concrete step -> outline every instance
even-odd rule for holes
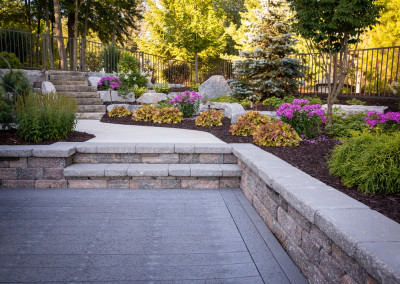
[[[92,92],[97,91],[97,87],[95,86],[83,86],[65,85],[55,85],[56,90],[60,92],[65,92],[63,91],[70,92]]]
[[[60,76],[72,76],[81,77],[85,77],[87,76],[87,72],[71,71],[54,70],[50,70],[46,72],[48,72],[49,76],[55,76],[53,75]]]
[[[104,116],[105,112],[83,112],[81,113],[77,113],[78,120],[79,119],[95,120],[99,120]]]
[[[96,90],[96,92],[76,92],[64,91],[66,92],[62,92],[62,94],[76,98],[99,98],[99,95]]]
[[[89,112],[106,112],[106,106],[102,105],[78,105],[78,112],[84,113],[84,112],[88,113]]]
[[[89,98],[84,98],[74,97],[77,101],[79,105],[103,105],[103,101],[97,97]]]
[[[68,85],[79,86],[88,86],[88,81],[80,80],[81,81],[65,80],[50,80],[55,86],[60,85],[64,85],[64,86]]]
[[[65,81],[84,81],[88,82],[88,78],[84,73],[84,76],[80,75],[69,75],[65,74],[63,75],[50,75],[49,77],[50,81],[64,80]]]

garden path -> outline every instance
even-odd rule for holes
[[[138,126],[104,123],[97,120],[79,120],[76,129],[78,131],[94,134],[96,137],[87,142],[120,142],[143,143],[221,143],[225,143],[211,134],[200,131],[170,128]]]

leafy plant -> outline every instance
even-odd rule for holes
[[[18,57],[13,53],[4,52],[0,52],[0,68],[6,69],[4,68],[7,68],[8,70],[9,67],[2,57],[3,57],[7,60],[10,65],[11,68],[14,69],[20,69],[22,68],[22,64]]]
[[[175,104],[183,114],[183,117],[187,118],[192,117],[198,111],[200,104],[200,100],[202,96],[195,92],[186,91],[184,92],[179,94],[169,101],[170,104]]]
[[[257,127],[254,131],[253,136],[253,142],[258,145],[267,147],[274,146],[298,146],[301,139],[295,130],[288,124],[281,122],[283,121],[277,120],[279,121],[270,121]]]
[[[190,91],[193,91],[198,92],[198,90],[200,86],[200,84],[198,83],[196,84],[192,84],[189,88]]]
[[[242,136],[246,136],[253,135],[253,133],[257,127],[258,126],[266,123],[270,121],[271,120],[268,116],[264,115],[262,115],[258,112],[251,111],[241,116],[240,116],[236,124],[231,125],[230,130],[229,130],[232,134],[233,135]]]
[[[268,98],[263,101],[263,105],[269,106],[273,106],[274,108],[278,108],[285,102],[282,98],[278,98],[278,97],[273,96]]]
[[[144,87],[136,87],[138,88],[134,88],[132,91],[134,94],[136,99],[140,97],[145,93],[148,92],[148,89]]]
[[[171,104],[167,101],[164,100],[159,102],[158,101],[157,108],[159,108],[171,107]]]
[[[179,123],[183,120],[183,115],[181,111],[179,111],[179,109],[171,107],[163,107],[165,108],[158,109],[153,115],[153,122],[156,123],[168,123],[166,124],[175,123]]]
[[[196,117],[195,124],[197,126],[209,126],[211,121],[211,126],[221,126],[222,124],[222,119],[224,118],[224,114],[220,111],[213,109],[212,110],[211,108],[210,113],[207,111],[201,112],[199,116]]]
[[[400,170],[400,133],[396,132],[389,134],[377,134],[366,131],[361,134],[348,139],[343,144],[335,146],[328,161],[329,172],[333,175],[341,178],[345,186],[350,187],[356,186],[362,193],[385,194],[400,194],[400,180],[399,176]]]
[[[211,102],[218,102],[231,103],[235,103],[238,101],[231,96],[232,95],[227,94],[225,95],[223,95],[219,97],[210,99]]]
[[[364,120],[366,114],[360,113],[358,114],[354,114],[347,117],[343,117],[342,115],[333,115],[333,125],[326,125],[326,129],[329,135],[337,139],[347,138],[351,137],[356,133],[361,131],[366,128],[366,124]]]
[[[17,97],[15,109],[16,111],[16,120],[18,133],[23,139],[29,142],[34,142],[49,141],[64,138],[74,129],[77,121],[76,118],[76,113],[78,109],[76,101],[72,98],[67,96],[55,94],[50,94],[30,93],[29,95]]]
[[[3,74],[0,78],[0,95],[12,95],[9,97],[14,97],[14,98],[19,95],[23,96],[32,92],[32,88],[29,84],[29,82],[27,78],[24,73],[20,70],[10,70]]]
[[[246,99],[244,99],[238,102],[245,108],[245,109],[250,108],[251,104],[251,101]]]
[[[117,47],[114,45],[107,45],[103,50],[101,55],[103,64],[104,64],[104,68],[106,73],[110,73],[117,72],[118,70],[118,66],[121,56],[121,50]]]
[[[371,130],[375,128],[381,129],[385,131],[395,131],[400,129],[400,112],[389,112],[385,114],[380,112],[372,111],[367,114],[367,117],[364,118],[366,125],[368,125]]]
[[[116,106],[118,107],[114,107],[108,114],[109,117],[126,117],[132,114],[131,113],[131,112],[126,108],[122,106]]]
[[[359,100],[355,98],[350,99],[352,100],[348,100],[345,102],[349,105],[366,105],[366,102]]]
[[[154,115],[157,110],[156,106],[146,105],[134,111],[132,116],[132,120],[137,121],[152,121]]]
[[[122,56],[122,60],[118,63],[118,71],[119,71],[118,75],[121,80],[121,88],[119,92],[120,95],[125,98],[129,93],[133,92],[134,94],[139,93],[144,90],[147,85],[147,73],[141,73],[138,67],[138,62],[137,58],[133,56],[129,53],[125,52]]]
[[[168,84],[159,84],[154,86],[154,90],[158,93],[163,93],[168,94],[170,92],[171,88]]]
[[[9,129],[10,127],[10,125],[13,121],[12,110],[13,106],[12,101],[11,101],[7,99],[3,99],[0,95],[0,129]]]

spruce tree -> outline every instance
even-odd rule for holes
[[[241,59],[234,61],[234,73],[235,79],[231,80],[231,86],[235,96],[241,99],[251,95],[256,95],[261,98],[272,96],[281,96],[287,94],[291,94],[296,92],[299,84],[298,79],[304,75],[300,72],[301,66],[299,60],[289,57],[296,52],[294,48],[296,41],[291,33],[288,18],[289,10],[283,1],[269,0],[260,0],[260,8],[254,11],[254,14],[258,20],[249,25],[249,31],[247,35],[248,41],[254,51],[241,51],[240,54]]]

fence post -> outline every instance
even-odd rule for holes
[[[47,47],[46,43],[47,37],[46,38],[45,34],[41,34],[42,38],[42,48],[43,64],[43,69],[46,70],[47,70],[47,58],[46,45]]]

